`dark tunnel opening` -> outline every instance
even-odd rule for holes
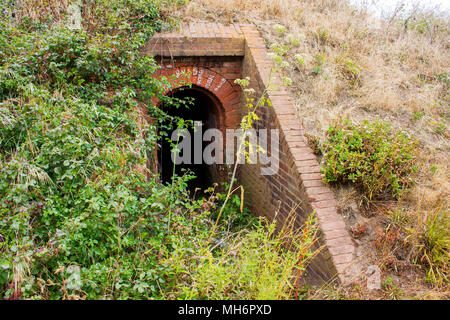
[[[190,170],[196,177],[188,182],[188,187],[192,194],[196,188],[206,189],[213,185],[212,166],[205,164],[202,158],[202,164],[194,164],[194,130],[190,125],[188,130],[191,137],[191,164],[184,163],[174,166],[171,156],[172,148],[169,141],[160,138],[159,143],[158,158],[160,178],[163,183],[167,184],[172,182],[173,172],[177,175],[181,175],[185,174],[186,170]],[[194,99],[187,106],[181,105],[177,108],[172,105],[163,105],[162,108],[169,116],[176,116],[186,120],[199,121],[202,123],[202,128],[203,132],[208,129],[217,127],[218,118],[217,120],[218,103],[208,94],[200,89],[194,88],[181,88],[171,93],[172,97],[183,99],[188,97]],[[169,119],[162,123],[162,127],[167,127],[170,121]],[[168,130],[168,137],[170,138],[175,128]],[[206,144],[211,142],[202,142],[202,152]]]

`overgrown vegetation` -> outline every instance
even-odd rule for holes
[[[143,121],[141,111],[143,107],[157,122],[169,117],[149,102],[155,97],[178,108],[182,103],[163,96],[160,91],[167,81],[151,78],[157,67],[153,59],[139,55],[139,49],[154,32],[167,27],[171,21],[160,12],[169,3],[150,0],[132,1],[127,0],[85,1],[82,30],[67,29],[65,10],[70,2],[56,1],[52,10],[41,1],[3,1],[0,6],[3,16],[0,27],[0,296],[5,299],[77,299],[242,298],[294,298],[299,287],[290,284],[301,275],[312,253],[310,249],[316,231],[315,220],[311,217],[303,232],[289,227],[280,233],[274,234],[274,222],[254,219],[243,205],[243,195],[217,193],[212,187],[203,197],[192,199],[186,184],[193,176],[188,172],[182,177],[175,176],[169,185],[160,185],[146,170],[146,160],[160,137],[154,126]],[[285,240],[290,240],[291,247],[282,247]],[[173,125],[181,125],[177,118],[173,117]]]
[[[328,129],[327,138],[321,148],[324,155],[323,162],[324,182],[343,183],[351,182],[360,188],[366,200],[382,199],[388,197],[399,198],[403,193],[405,189],[412,185],[414,180],[412,175],[417,168],[415,164],[417,153],[417,142],[406,133],[401,131],[393,132],[387,124],[379,121],[371,123],[365,121],[359,125],[355,125],[347,121],[340,121]]]
[[[307,264],[314,254],[312,247],[317,230],[315,219],[311,215],[302,230],[297,230],[294,226],[294,216],[284,224],[281,230],[276,231],[276,221],[268,221],[264,218],[254,222],[254,228],[232,232],[226,227],[214,234],[214,245],[208,245],[212,232],[195,233],[195,237],[189,237],[190,232],[182,232],[183,237],[178,237],[176,243],[168,257],[163,263],[170,267],[170,274],[177,282],[172,284],[168,291],[164,293],[164,298],[203,299],[287,299],[298,298],[298,293],[303,290],[300,281]],[[191,248],[195,250],[195,255],[190,252]]]
[[[146,182],[144,174],[137,169],[144,165],[146,151],[156,135],[149,126],[140,131],[137,122],[139,104],[158,94],[160,83],[150,77],[157,66],[150,57],[139,57],[137,50],[161,23],[158,8],[153,1],[116,1],[93,4],[90,12],[99,19],[89,32],[69,29],[54,20],[55,16],[50,12],[47,16],[37,13],[34,19],[26,13],[34,10],[32,2],[2,1],[1,6],[6,18],[1,22],[1,109],[0,146],[1,162],[0,209],[1,259],[0,286],[3,298],[24,298],[119,297],[151,295],[155,290],[140,291],[135,289],[141,281],[155,282],[161,276],[153,272],[140,274],[155,269],[156,258],[143,258],[140,246],[151,238],[156,240],[157,236],[140,223],[156,220],[148,208],[155,208],[158,192],[167,194],[165,206],[182,197],[156,187],[154,181]],[[129,16],[124,29],[119,24],[125,16]]]
[[[434,209],[425,213],[418,212],[416,218],[420,220],[415,223],[403,224],[407,234],[406,238],[407,242],[411,244],[416,262],[423,264],[427,267],[427,280],[440,286],[444,286],[450,282],[450,267],[449,263],[450,259],[450,213],[448,208],[443,207],[443,202]]]

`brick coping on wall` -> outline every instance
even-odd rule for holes
[[[287,144],[290,155],[294,160],[294,168],[301,182],[298,187],[307,199],[306,210],[310,213],[315,211],[319,224],[321,241],[325,246],[329,254],[329,263],[333,268],[337,278],[342,283],[347,282],[353,275],[352,266],[356,252],[354,244],[342,218],[337,212],[334,196],[330,190],[322,181],[322,176],[319,163],[307,144],[303,127],[297,117],[293,102],[287,91],[278,86],[273,89],[268,88],[267,95],[271,102],[279,125],[280,131]],[[164,57],[193,57],[206,56],[210,57],[219,56],[241,56],[249,58],[257,69],[257,80],[252,78],[267,87],[269,83],[270,70],[273,66],[271,59],[267,55],[268,51],[265,43],[255,26],[250,24],[233,24],[228,26],[216,23],[192,23],[180,27],[177,31],[157,34],[148,42],[143,52],[149,55]],[[276,77],[271,79],[271,84],[281,84],[280,78]]]

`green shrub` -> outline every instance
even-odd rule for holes
[[[323,164],[324,181],[332,183],[343,183],[352,182],[362,191],[366,200],[381,199],[392,197],[399,198],[402,194],[413,182],[413,174],[416,170],[415,164],[417,152],[417,142],[404,131],[394,132],[387,123],[376,121],[370,124],[367,120],[358,126],[348,121],[340,121],[334,125],[330,126],[327,133],[327,140],[322,144],[321,148],[324,155]]]

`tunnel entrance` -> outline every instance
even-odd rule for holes
[[[162,108],[168,115],[180,117],[185,120],[200,121],[202,125],[203,132],[208,129],[213,128],[218,128],[219,116],[219,108],[220,102],[211,94],[202,88],[194,87],[183,87],[171,92],[169,95],[176,98],[192,101],[186,105],[182,105],[178,106],[163,104]],[[163,138],[159,141],[158,159],[160,179],[165,184],[171,183],[173,174],[180,175],[185,174],[187,170],[191,171],[196,177],[188,182],[188,188],[193,192],[195,188],[207,189],[212,186],[214,178],[215,165],[208,165],[204,163],[198,164],[194,164],[194,128],[190,125],[188,130],[191,137],[191,163],[175,165],[172,160],[172,151],[173,147],[167,139]],[[166,129],[173,120],[167,119],[160,125]],[[176,128],[175,124],[172,129],[167,131],[169,140],[172,134]],[[202,142],[202,152],[205,146],[211,142]]]

